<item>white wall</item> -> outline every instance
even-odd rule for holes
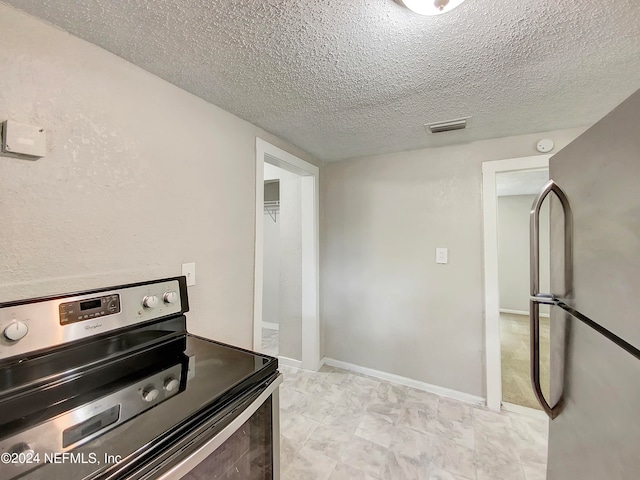
[[[280,213],[273,214],[273,218],[269,213],[264,213],[264,230],[263,228],[264,242],[263,293],[263,298],[262,321],[270,323],[279,323],[280,313],[280,261],[281,257],[280,248]]]
[[[263,289],[262,312],[262,322],[278,324],[280,317],[280,264],[281,252],[280,229],[281,218],[279,212],[272,214],[274,218],[268,213],[263,211]],[[265,163],[263,175],[266,188],[267,180],[275,180],[279,179],[281,169]]]
[[[500,309],[529,312],[530,271],[529,250],[530,241],[529,226],[529,214],[536,195],[498,196],[498,253],[499,275]],[[549,231],[548,202],[544,202],[541,210],[540,223],[540,291],[544,293],[550,293],[549,280]],[[549,313],[549,307],[542,304],[541,313]]]
[[[298,360],[302,360],[302,243],[301,216],[301,177],[288,171],[282,170],[280,177],[280,201],[281,223],[280,227],[281,239],[280,274],[280,316],[279,355]]]
[[[481,186],[481,162],[534,155],[536,141],[547,136],[555,141],[557,151],[585,129],[572,129],[358,159],[326,164],[321,171],[322,306],[324,325],[324,353],[327,357],[476,395],[484,395],[484,321]],[[449,265],[437,265],[434,260],[436,247],[449,247]]]
[[[255,201],[255,139],[256,135],[314,164],[318,162],[279,139],[97,47],[0,3],[0,120],[9,119],[42,126],[47,130],[48,156],[35,162],[0,157],[0,271],[0,301],[85,289],[180,274],[182,262],[197,262],[197,285],[190,287],[191,312],[187,315],[190,331],[244,347],[252,346]]]

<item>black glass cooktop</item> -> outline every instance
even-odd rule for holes
[[[15,391],[10,395],[0,395],[0,453],[25,451],[57,453],[70,452],[84,455],[84,459],[98,459],[98,463],[86,462],[67,462],[32,465],[32,468],[11,469],[14,465],[0,464],[0,479],[70,479],[99,478],[112,467],[115,459],[126,462],[152,448],[153,444],[181,429],[195,418],[210,415],[227,406],[239,395],[268,381],[277,372],[277,359],[191,335],[168,335],[165,341],[150,346],[147,341],[155,334],[148,332],[138,336],[139,348],[132,352],[125,349],[117,350],[123,354],[110,357],[97,349],[92,353],[85,348],[85,354],[108,359],[84,370],[71,368],[68,375],[58,374],[51,383]],[[145,386],[145,380],[154,377],[165,378],[165,384],[154,389],[168,389],[169,378],[176,380],[170,395],[160,401],[152,399],[148,409],[115,426],[116,420],[127,412],[129,405],[142,404],[154,395],[151,386]],[[77,426],[73,424],[74,413],[86,408],[95,405],[96,414],[86,421],[78,414]],[[17,375],[23,375],[24,384],[29,385],[29,367],[24,370],[14,369]],[[12,380],[7,372],[1,380],[5,386]],[[74,441],[80,439],[78,445],[64,446],[70,437]],[[106,348],[117,340],[109,339],[101,348]],[[126,395],[118,396],[118,391],[128,389]]]

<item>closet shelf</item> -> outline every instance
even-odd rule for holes
[[[273,201],[265,201],[264,204],[264,213],[269,215],[274,222],[278,221],[277,220],[277,214],[279,213],[280,203],[277,199]]]

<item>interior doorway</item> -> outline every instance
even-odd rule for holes
[[[502,325],[505,332],[511,328],[513,334],[511,339],[516,345],[512,350],[521,354],[521,358],[517,359],[521,364],[528,364],[528,354],[529,350],[527,328],[528,302],[525,310],[520,310],[521,306],[513,309],[501,305],[500,286],[500,262],[498,212],[499,207],[498,184],[501,180],[500,175],[511,173],[512,180],[524,172],[548,171],[549,155],[502,160],[483,163],[484,250],[485,278],[485,327],[486,349],[486,384],[487,406],[499,412],[502,408],[511,409],[523,408],[503,400],[503,361],[501,337],[501,313],[503,317]],[[524,285],[514,285],[517,291],[527,300],[529,290],[527,265]],[[523,391],[531,387],[519,380]],[[528,249],[526,256],[522,261],[528,265]],[[523,297],[519,297],[514,300],[521,301]],[[518,315],[509,319],[508,315]],[[505,345],[505,350],[509,349],[510,345]],[[508,351],[504,359],[508,361]],[[525,223],[529,221],[527,216]],[[526,359],[522,362],[522,356]]]
[[[300,187],[299,177],[272,165],[264,163],[264,204],[263,227],[263,292],[261,352],[277,358],[281,352],[280,343],[280,330],[282,311],[288,305],[282,305],[284,298],[281,294],[281,284],[287,282],[286,274],[280,274],[283,269],[281,264],[286,260],[290,260],[294,267],[300,267],[301,258],[299,246],[301,229],[300,224],[300,214],[292,215],[287,211],[293,207],[298,210],[300,205],[299,198],[292,198],[287,193],[291,191],[298,194]],[[300,295],[300,284],[301,278],[295,278],[296,298]],[[286,202],[281,202],[281,183],[284,187]],[[286,224],[294,223],[282,228],[282,211],[284,209]],[[293,243],[293,249],[283,245],[283,235],[286,243]],[[302,301],[298,300],[295,311],[301,306]],[[283,253],[287,253],[291,259],[283,258]],[[298,321],[293,327],[297,330],[300,326]],[[285,320],[285,334],[289,326]],[[282,178],[286,173],[293,178]],[[289,357],[299,357],[299,355],[289,355]]]
[[[318,178],[319,168],[260,139],[256,139],[256,228],[254,294],[254,350],[277,356],[281,364],[317,371],[320,363],[319,330]]]
[[[502,402],[503,408],[524,407],[542,410],[531,388],[530,366],[530,323],[529,319],[530,261],[529,257],[530,245],[530,211],[535,199],[549,179],[548,168],[531,170],[499,172],[496,176],[498,255],[499,306]],[[549,337],[549,306],[543,304],[540,308],[540,364],[542,389],[548,399],[550,366]],[[548,203],[544,202],[541,210],[540,229],[540,284],[542,291],[550,291],[549,254],[549,215]]]

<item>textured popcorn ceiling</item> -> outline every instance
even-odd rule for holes
[[[640,86],[640,0],[468,0],[449,14],[433,17],[417,16],[391,0],[6,0],[13,5],[112,52],[186,90],[244,118],[326,161],[584,125],[595,122]],[[423,123],[472,115],[469,130],[432,136],[425,132]]]

